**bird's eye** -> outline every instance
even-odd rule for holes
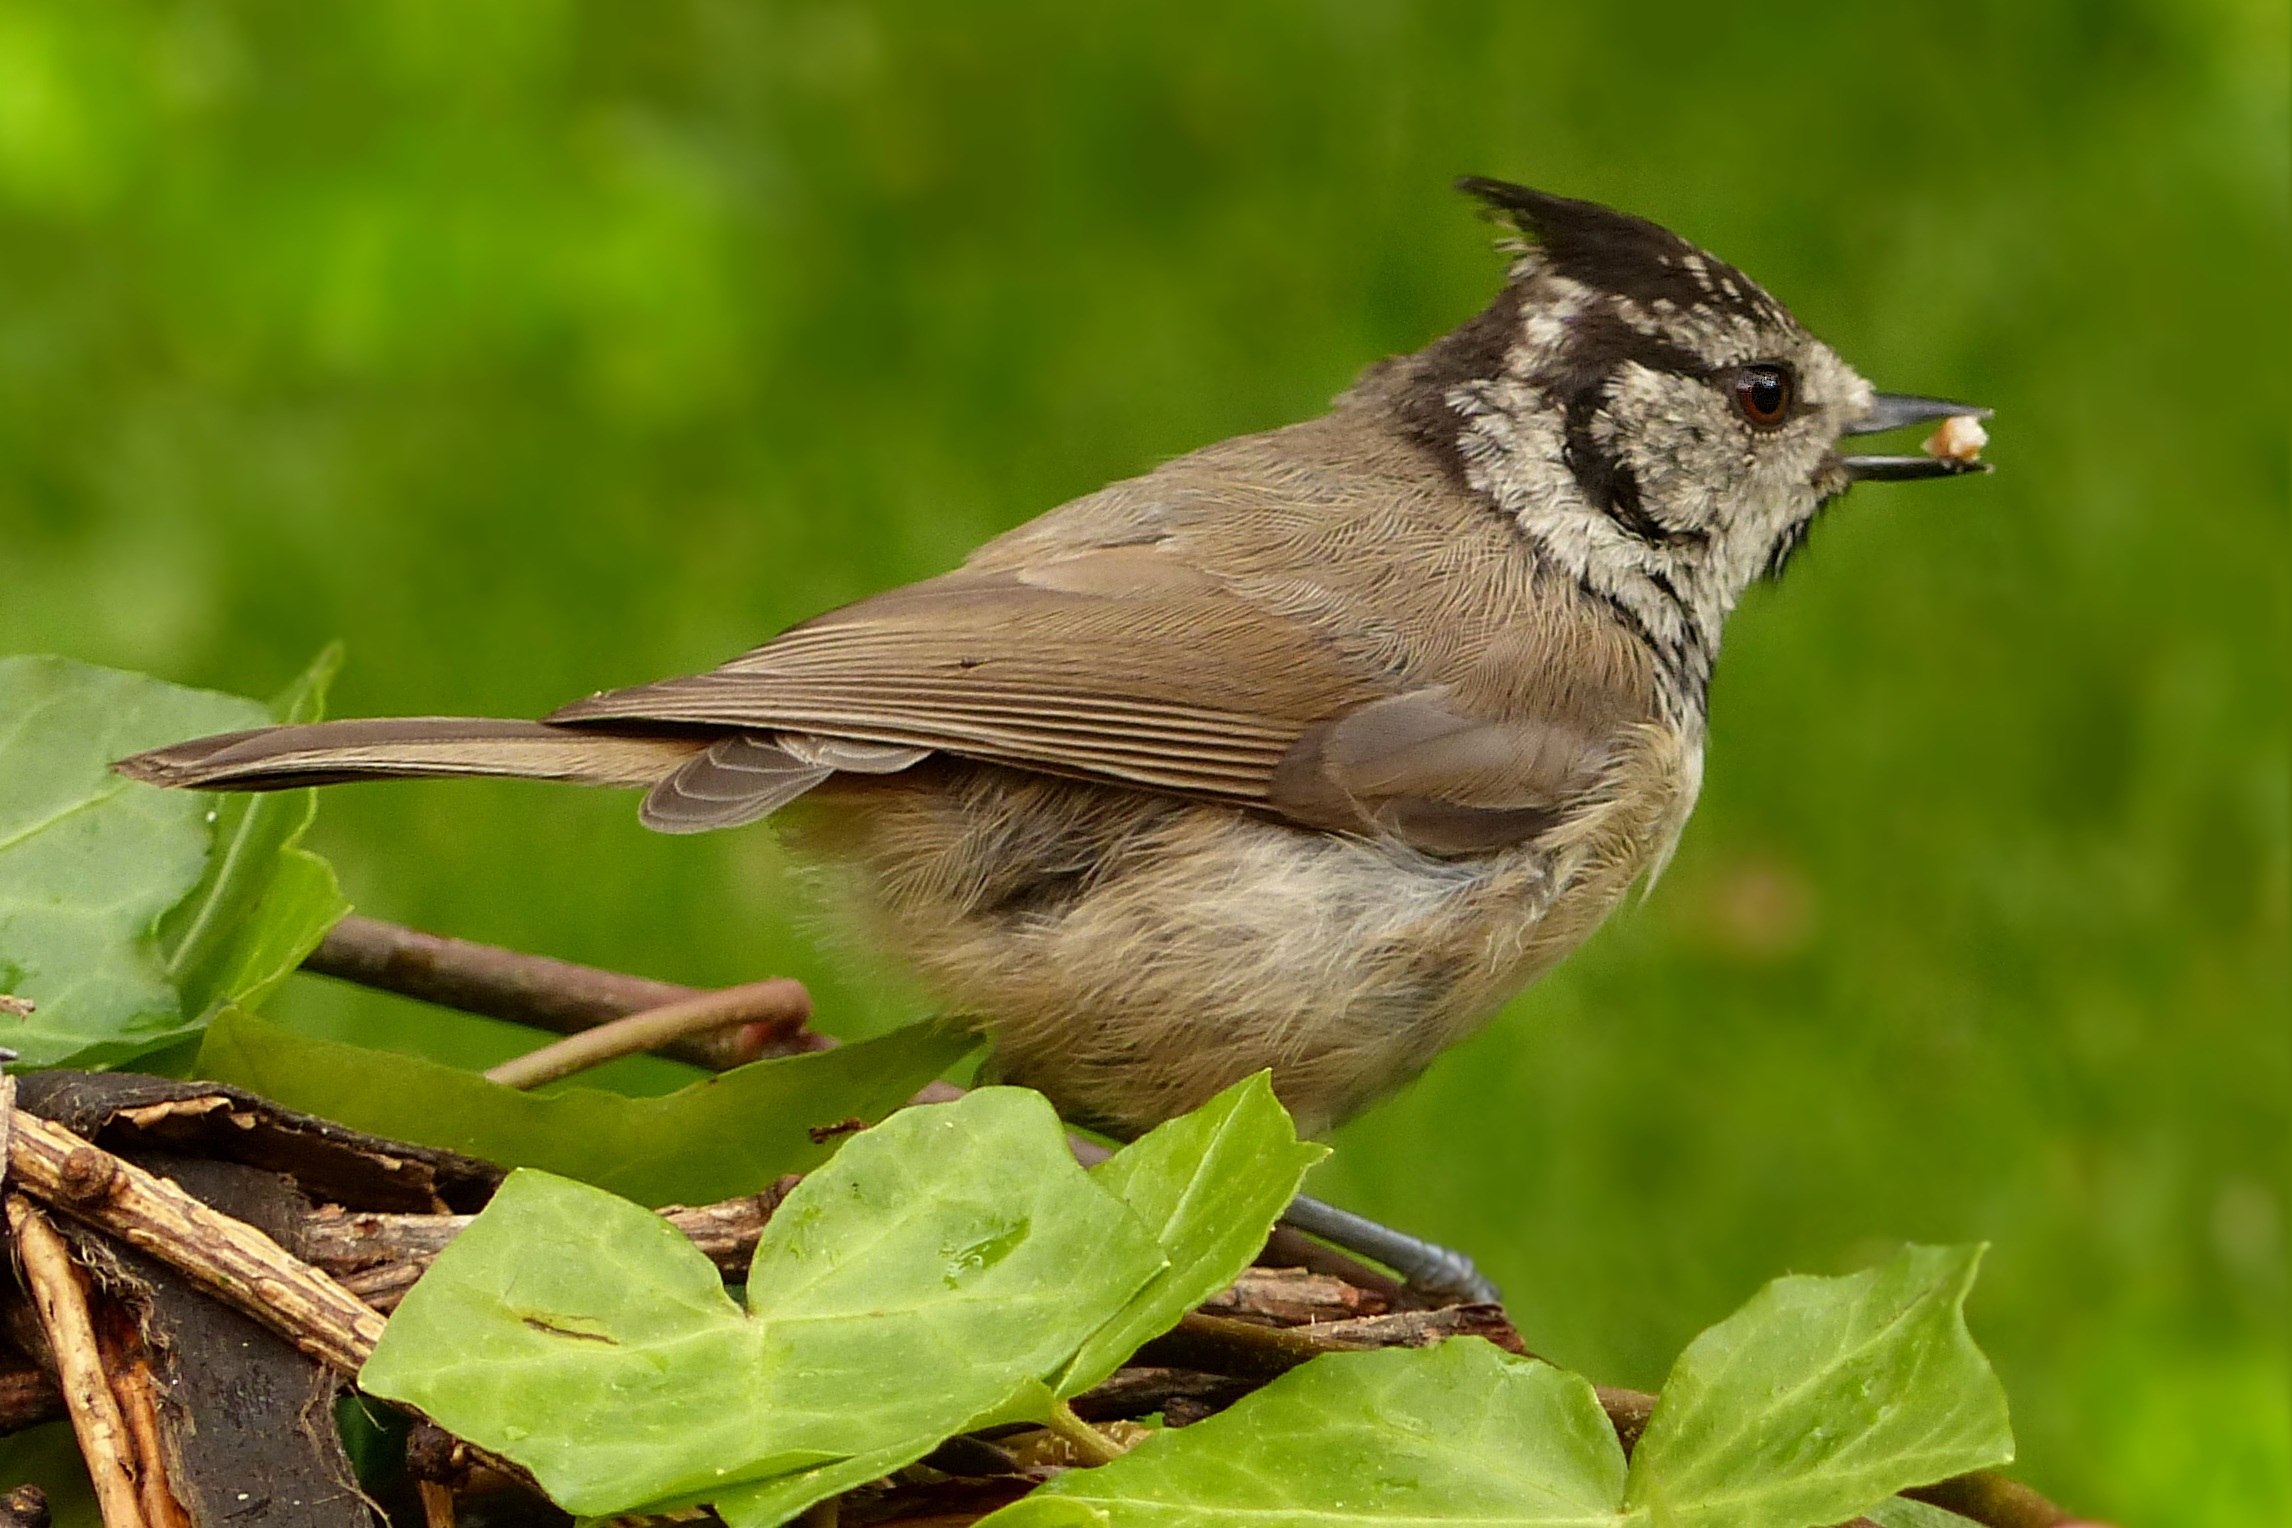
[[[1748,422],[1761,429],[1772,429],[1783,423],[1790,410],[1794,396],[1793,376],[1787,367],[1773,364],[1760,364],[1743,367],[1735,373],[1733,390],[1737,408]]]

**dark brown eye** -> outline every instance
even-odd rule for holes
[[[1735,374],[1733,389],[1738,409],[1749,422],[1762,429],[1771,429],[1781,424],[1789,413],[1794,393],[1792,376],[1787,368],[1770,363],[1744,367]]]

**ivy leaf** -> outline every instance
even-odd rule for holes
[[[1865,1509],[1862,1515],[1879,1528],[1979,1528],[1972,1520],[1932,1505],[1902,1497],[1897,1497]]]
[[[1164,1124],[1121,1150],[1092,1172],[1099,1185],[1122,1200],[1157,1237],[1170,1264],[1078,1352],[1056,1385],[1060,1396],[1076,1395],[1105,1379],[1144,1342],[1172,1328],[1183,1314],[1225,1287],[1256,1257],[1273,1223],[1294,1196],[1307,1169],[1328,1154],[1328,1147],[1298,1141],[1291,1120],[1272,1092],[1270,1074],[1261,1072],[1225,1090],[1203,1107]]]
[[[1512,1356],[1478,1338],[1464,1338],[1423,1350],[1397,1349],[1318,1357],[1206,1421],[1156,1434],[1127,1455],[1099,1468],[1069,1471],[986,1520],[997,1528],[1059,1528],[1101,1521],[1113,1528],[1217,1528],[1247,1520],[1340,1527],[1449,1522],[1535,1528],[1614,1528],[1625,1486],[1626,1460],[1589,1381],[1535,1360]]]
[[[1962,1305],[1981,1261],[1981,1247],[1910,1247],[1885,1265],[1841,1278],[1788,1277],[1774,1281],[1731,1317],[1700,1335],[1678,1359],[1634,1454],[1627,1503],[1671,1528],[1800,1528],[1846,1520],[1903,1489],[2011,1460],[2013,1447],[2003,1390],[1965,1327]]]
[[[1890,1496],[1898,1490],[2006,1460],[2012,1452],[1999,1386],[1965,1329],[1961,1309],[1981,1254],[1979,1248],[1911,1248],[1887,1265],[1842,1279],[1782,1278],[1692,1344],[1678,1363],[1628,1469],[1589,1383],[1468,1338],[1427,1349],[1320,1357],[1212,1419],[1154,1437],[1111,1465],[1069,1472],[987,1520],[1000,1528],[1201,1528],[1249,1519],[1321,1525],[1560,1524],[1594,1528],[1808,1528],[1868,1512],[1905,1527],[1956,1520]]]
[[[504,1165],[543,1168],[650,1205],[708,1202],[758,1190],[784,1173],[810,1170],[832,1153],[836,1138],[813,1135],[852,1120],[879,1121],[977,1046],[975,1038],[947,1026],[923,1024],[832,1050],[753,1062],[662,1096],[634,1098],[578,1085],[527,1093],[430,1060],[309,1037],[228,1009],[208,1029],[192,1075],[246,1087],[282,1104],[386,1137],[455,1150]]]
[[[854,1139],[793,1191],[768,1223],[749,1272],[745,1312],[725,1295],[707,1258],[644,1210],[595,1189],[533,1171],[518,1172],[406,1297],[360,1377],[363,1389],[418,1407],[454,1433],[519,1462],[569,1511],[594,1516],[710,1500],[735,1524],[843,1489],[839,1465],[880,1473],[910,1461],[978,1419],[1048,1404],[1044,1381],[1165,1262],[1145,1228],[1075,1165],[1056,1117],[1038,1094],[990,1087],[947,1105],[909,1109]]]
[[[329,863],[298,845],[316,812],[316,791],[308,789],[202,797],[213,810],[213,847],[200,883],[160,921],[158,939],[168,974],[181,995],[183,1012],[195,1019],[210,1018],[227,1004],[254,1006],[293,971],[349,908]],[[271,719],[284,723],[321,720],[326,690],[341,665],[342,651],[337,643],[324,650],[300,679],[272,704]]]
[[[205,733],[262,725],[269,716],[252,701],[52,657],[0,658],[0,991],[28,998],[38,1006],[29,1019],[0,1022],[0,1043],[15,1048],[26,1066],[106,1065],[157,1047],[190,1032],[198,1011],[187,1013],[154,936],[155,925],[201,883],[210,860],[217,806],[211,797],[134,783],[110,771],[113,759]]]

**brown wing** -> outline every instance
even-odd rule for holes
[[[647,802],[654,826],[695,830],[759,816],[825,776],[795,768],[822,739],[846,739],[898,750],[930,750],[1010,765],[1228,801],[1314,827],[1389,835],[1438,855],[1486,852],[1542,832],[1598,772],[1622,715],[1583,712],[1474,715],[1450,687],[1368,670],[1325,631],[1263,608],[1217,578],[1146,546],[1098,549],[1016,569],[961,571],[831,612],[710,673],[603,694],[561,710],[548,720],[583,727],[686,725],[772,734],[777,744],[696,760]]]
[[[1300,623],[1267,613],[1216,580],[1144,548],[1112,548],[1015,571],[960,571],[830,612],[711,672],[594,696],[551,715],[552,724],[641,726],[671,724],[805,734],[935,750],[994,762],[1255,804],[1264,803],[1282,758],[1308,727],[1386,694],[1370,677],[1351,671],[1330,645]]]

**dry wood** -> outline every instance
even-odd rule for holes
[[[1204,1313],[1281,1326],[1294,1326],[1380,1315],[1390,1310],[1390,1302],[1378,1293],[1358,1287],[1337,1276],[1303,1268],[1254,1267],[1245,1270],[1228,1289],[1213,1296],[1199,1308]]]
[[[741,1026],[752,1026],[751,1031],[733,1038],[751,1056],[789,1048],[803,1034],[812,1009],[807,991],[799,981],[778,977],[700,994],[614,1019],[500,1064],[484,1073],[490,1081],[519,1089],[537,1087],[622,1056],[669,1048],[673,1044]]]
[[[198,1201],[180,1188],[93,1145],[60,1126],[21,1110],[13,1110],[8,1156],[11,1177],[19,1189],[170,1264],[232,1306],[274,1330],[318,1360],[354,1375],[381,1335],[385,1319],[327,1275],[292,1256],[265,1234]]]
[[[147,1358],[137,1357],[113,1368],[111,1384],[132,1450],[143,1516],[151,1528],[193,1528],[190,1518],[170,1487],[159,1413],[159,1390]]]
[[[1097,1386],[1075,1398],[1072,1405],[1079,1416],[1094,1422],[1164,1413],[1166,1422],[1174,1407],[1196,1416],[1224,1409],[1253,1389],[1252,1382],[1190,1369],[1137,1365],[1124,1367]]]
[[[58,1373],[68,1415],[88,1470],[105,1528],[153,1528],[144,1516],[127,1425],[103,1369],[80,1271],[61,1235],[29,1201],[15,1192],[6,1197],[6,1216],[24,1276]]]
[[[1455,1336],[1478,1335],[1514,1352],[1523,1352],[1520,1340],[1498,1305],[1466,1305],[1426,1311],[1405,1311],[1345,1321],[1285,1327],[1200,1312],[1188,1313],[1172,1331],[1146,1344],[1139,1352],[1139,1361],[1261,1381],[1270,1379],[1325,1353],[1400,1346],[1428,1346]]]

